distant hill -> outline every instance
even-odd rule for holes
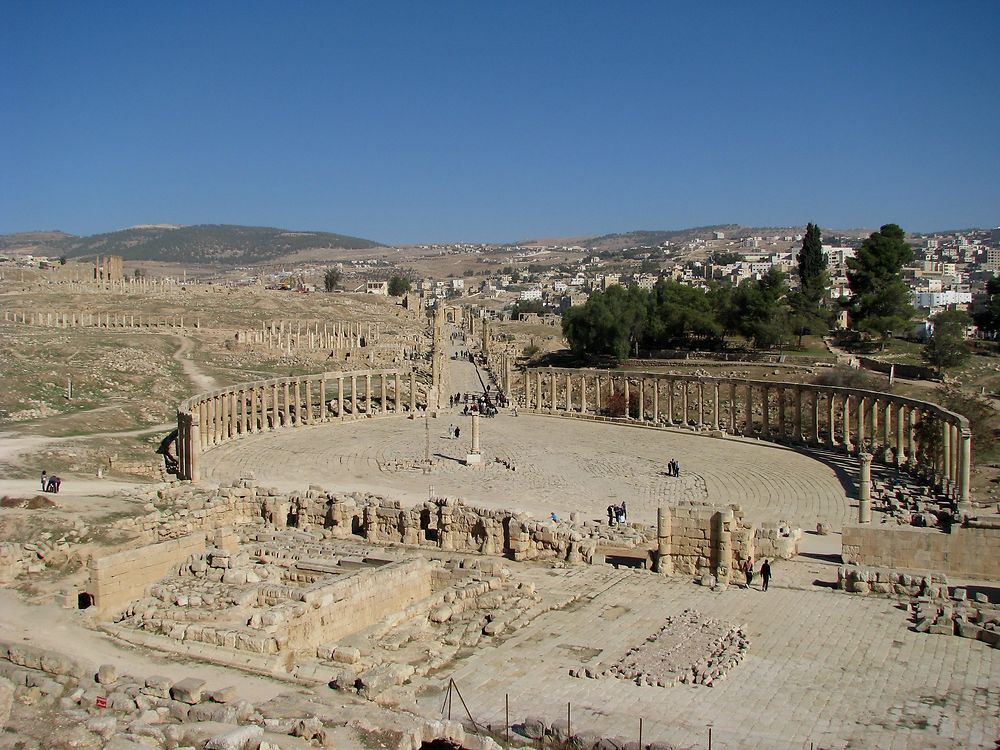
[[[267,227],[252,227],[233,225],[197,225],[176,227],[171,225],[141,225],[113,232],[83,237],[54,233],[28,233],[0,236],[0,252],[5,248],[5,241],[17,241],[21,247],[27,244],[24,238],[35,239],[32,252],[37,255],[62,256],[74,258],[96,255],[118,255],[127,260],[138,260],[218,265],[246,265],[271,261],[296,252],[315,249],[367,249],[381,247],[379,243],[360,238],[324,232],[296,231]]]
[[[578,243],[582,246],[594,250],[615,250],[624,248],[648,245],[655,246],[667,241],[674,242],[685,241],[699,236],[706,237],[712,232],[719,231],[729,233],[741,228],[737,225],[713,225],[715,226],[698,227],[675,230],[636,230],[624,233],[611,234],[587,238]]]
[[[49,246],[73,237],[71,235],[57,231],[34,231],[0,235],[0,254],[19,255],[50,255]]]

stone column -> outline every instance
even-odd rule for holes
[[[638,420],[642,423],[645,419],[644,401],[645,393],[645,379],[640,376],[637,381],[638,399]]]
[[[836,437],[836,397],[837,395],[835,391],[829,391],[827,394],[828,402],[827,406],[828,414],[828,445],[832,448],[837,444]]]
[[[581,414],[586,414],[588,409],[587,394],[588,381],[586,373],[581,373],[580,378],[580,410]]]
[[[814,445],[818,445],[820,442],[820,425],[819,421],[820,407],[819,401],[820,397],[820,392],[817,390],[812,390],[812,441]]]
[[[295,426],[300,426],[302,422],[303,411],[302,406],[302,390],[300,381],[297,379],[294,384],[294,390],[295,408],[293,422]]]
[[[410,414],[415,414],[417,403],[417,391],[415,370],[410,370]],[[342,403],[341,405],[341,411],[342,409]]]
[[[278,427],[279,423],[279,400],[278,381],[272,381],[271,386],[271,396],[270,401],[271,419],[270,428],[272,431]]]
[[[970,502],[970,481],[971,459],[971,431],[968,427],[959,429],[958,454],[958,481],[957,502],[961,505],[966,504]]]
[[[860,465],[859,498],[859,522],[864,524],[871,523],[872,519],[871,498],[871,468],[873,457],[871,453],[863,452],[859,455]]]
[[[200,442],[201,451],[207,450],[210,442],[210,425],[208,411],[208,402],[203,400],[198,404],[197,409],[199,430]]]
[[[627,420],[631,418],[630,411],[630,385],[628,375],[623,376],[623,385],[624,407],[624,416]]]
[[[716,527],[717,546],[716,551],[716,567],[714,572],[720,584],[727,584],[732,573],[732,545],[731,532],[726,524],[734,521],[734,515],[732,509],[728,508],[713,515],[713,521]]]
[[[472,415],[472,452],[477,454],[480,453],[480,416],[477,412]]]
[[[864,451],[867,449],[865,414],[867,401],[867,397],[861,397],[858,402],[857,429],[857,441],[858,449]]]
[[[366,372],[365,377],[365,395],[366,407],[365,411],[366,415],[372,415],[372,377],[370,372]],[[439,407],[444,394],[439,393],[438,398]]]
[[[237,403],[237,395],[235,391],[230,391],[228,395],[229,405],[229,429],[228,433],[230,438],[235,438],[238,434],[238,429],[237,422],[238,418]]]
[[[602,407],[602,383],[603,379],[599,374],[595,378],[595,413],[600,414]]]
[[[287,379],[282,382],[283,388],[283,413],[282,426],[286,427],[290,425],[291,418],[289,381]]]
[[[357,383],[357,374],[352,373],[350,377],[351,383],[351,397],[352,419],[356,419],[358,415]],[[431,408],[429,404],[427,408]]]
[[[207,402],[207,417],[209,425],[209,429],[206,438],[209,444],[215,446],[218,442],[217,417],[216,409],[217,407],[217,397],[210,397]]]
[[[843,399],[843,414],[842,418],[843,436],[843,444],[845,451],[849,454],[853,452],[854,448],[851,433],[851,411],[850,406],[851,398],[851,394],[844,394]]]
[[[907,448],[908,464],[914,468],[917,468],[918,462],[918,455],[916,441],[916,429],[920,414],[919,410],[912,407],[909,411],[908,427],[906,431],[907,437]]]
[[[656,572],[665,575],[671,575],[673,571],[671,552],[671,545],[672,523],[670,507],[657,507],[657,549]]]
[[[394,373],[394,410],[397,415],[402,413],[402,403],[401,380],[401,376],[398,371]]]
[[[948,422],[941,420],[941,458],[939,467],[941,479],[941,489],[946,495],[949,491],[950,487],[951,463],[951,428]]]
[[[720,430],[720,385],[717,381],[713,383],[713,430],[717,432]]]
[[[885,401],[883,427],[884,438],[883,442],[884,450],[884,455],[883,460],[887,463],[893,462],[892,447],[893,443],[892,426],[892,411],[893,405],[891,401]]]
[[[687,380],[681,380],[682,388],[682,424],[686,427],[689,423],[689,399],[688,388],[689,384]]]
[[[699,430],[704,427],[705,417],[704,418],[705,410],[705,403],[704,384],[700,379],[697,384],[698,396],[698,415],[697,426]]]
[[[188,471],[191,481],[196,482],[200,480],[200,466],[201,440],[202,442],[200,424],[196,417],[192,422],[190,428]]]
[[[907,459],[905,452],[905,414],[906,406],[902,403],[897,405],[896,414],[896,438],[895,442],[896,448],[895,463],[896,467],[905,464]]]
[[[877,455],[879,442],[879,416],[881,411],[880,400],[876,397],[872,399],[870,415],[871,417],[871,452]]]
[[[319,377],[320,393],[319,418],[319,422],[327,422],[327,404],[326,381],[325,374]]]
[[[660,420],[659,395],[660,387],[659,385],[660,381],[658,377],[654,377],[652,381],[653,393],[653,401],[652,405],[653,413],[653,421],[654,425],[658,425]]]
[[[542,387],[543,379],[541,370],[536,370],[535,374],[536,376],[536,410],[540,412],[543,408],[543,398]]]
[[[746,385],[746,402],[745,406],[746,412],[746,422],[744,428],[744,435],[751,436],[754,434],[754,421],[753,404],[754,392],[753,385],[749,381]]]
[[[668,379],[667,402],[667,424],[671,427],[674,423],[674,406],[675,380],[671,378],[672,379]]]
[[[557,401],[557,377],[554,372],[550,372],[549,376],[550,394],[550,413],[555,415],[557,407],[556,403]]]
[[[572,381],[570,372],[565,373],[565,412],[568,413],[572,412]]]
[[[387,373],[383,372],[380,375],[380,408],[382,413],[388,413],[388,400],[387,395],[388,391],[387,382]]]

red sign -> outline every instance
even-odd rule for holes
[[[108,703],[107,698],[103,697],[96,697],[96,707],[102,709],[107,708]]]

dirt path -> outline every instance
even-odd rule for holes
[[[176,680],[191,676],[206,680],[209,688],[218,688],[238,682],[240,697],[255,702],[269,699],[281,693],[295,688],[290,684],[242,673],[236,673],[232,670],[151,651],[142,652],[86,627],[79,612],[49,604],[41,605],[24,603],[12,590],[0,590],[0,638],[83,657],[96,666],[106,663],[115,663],[120,672],[141,676],[160,674]]]
[[[184,373],[194,386],[197,392],[211,390],[217,387],[217,383],[214,378],[203,373],[189,357],[189,353],[193,346],[191,339],[177,334],[170,334],[179,344],[179,348],[173,355],[173,359],[179,363]]]

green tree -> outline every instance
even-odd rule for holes
[[[342,278],[342,273],[339,269],[331,268],[326,271],[324,277],[324,287],[327,292],[332,292],[340,285]]]
[[[934,324],[933,334],[922,350],[922,358],[937,369],[939,375],[943,375],[944,371],[958,366],[969,360],[971,353],[965,338],[966,329],[971,322],[970,316],[963,310],[947,310],[936,315],[931,319]]]
[[[649,292],[635,288],[626,290],[619,285],[613,285],[603,292],[594,292],[583,306],[570,308],[563,317],[562,328],[573,352],[579,356],[611,355],[619,362],[624,362],[633,348],[637,346],[645,331],[648,320]]]
[[[389,280],[388,285],[388,292],[390,296],[401,297],[410,291],[411,287],[411,283],[409,279],[405,277],[397,275],[393,275]]]
[[[782,343],[789,335],[789,307],[787,294],[788,290],[784,274],[774,267],[760,280],[746,280],[734,291],[729,311],[731,328],[752,342],[755,348],[772,348]]]
[[[798,272],[801,283],[801,291],[807,300],[818,307],[823,303],[828,282],[828,266],[827,261],[822,251],[822,239],[820,227],[809,222],[804,236],[802,246],[798,255]]]
[[[912,250],[905,241],[905,232],[896,224],[886,224],[867,238],[860,247],[855,258],[849,259],[847,275],[852,295],[850,301],[852,326],[856,330],[880,338],[883,345],[893,332],[902,328],[907,324],[913,312],[910,292],[900,276],[901,269],[914,258]]]

